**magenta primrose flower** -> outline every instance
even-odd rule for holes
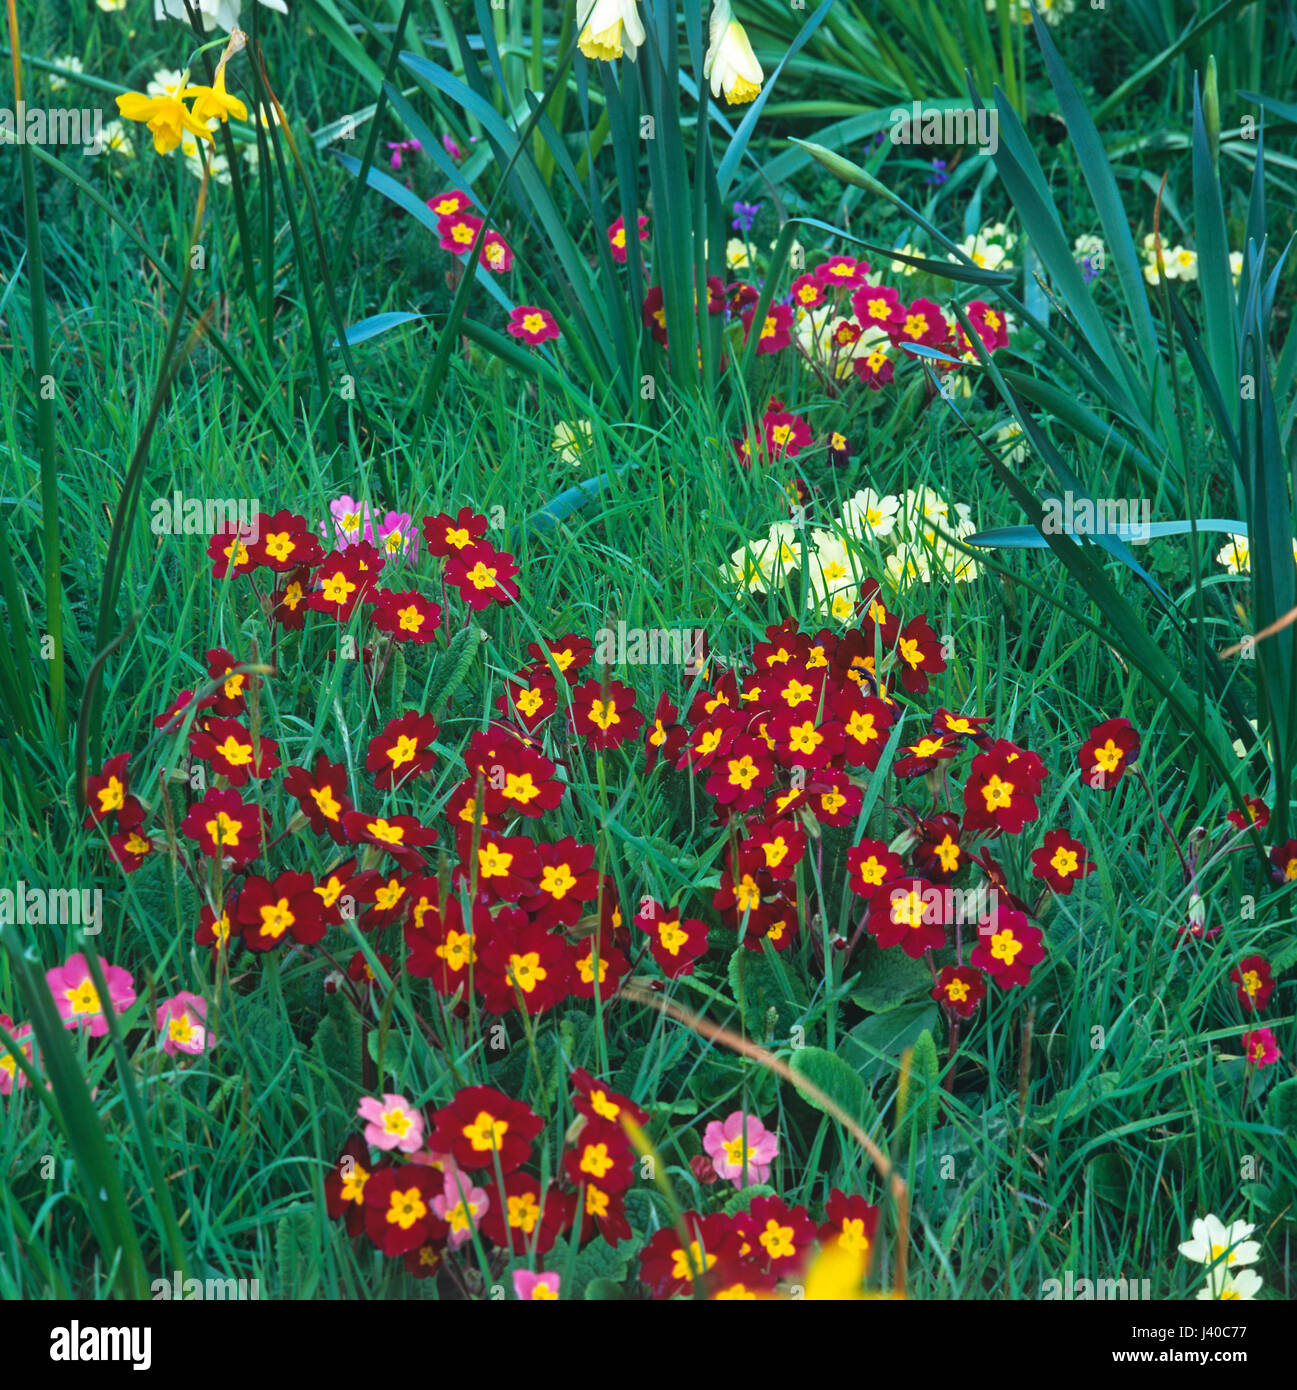
[[[0,1044],[0,1096],[6,1096],[16,1089],[21,1089],[29,1085],[28,1079],[20,1069],[14,1055],[3,1050],[3,1044]],[[32,1027],[27,1024],[17,1025],[6,1015],[0,1015],[0,1025],[11,1035],[28,1063],[33,1061]]]
[[[1273,1031],[1267,1027],[1246,1032],[1241,1037],[1245,1058],[1253,1065],[1260,1068],[1276,1064],[1282,1058]]]
[[[329,508],[335,533],[335,544],[338,549],[344,549],[363,540],[375,544],[374,517],[368,502],[354,499],[345,495],[330,503]],[[328,540],[328,524],[322,521],[319,526],[322,535]]]
[[[107,1021],[101,1000],[91,977],[85,955],[77,952],[62,966],[53,968],[45,974],[60,1016],[68,1028],[86,1028],[92,1038],[107,1034]],[[120,1013],[135,1002],[136,996],[132,977],[125,969],[104,963],[102,969],[109,992],[109,1001],[114,1011]]]
[[[372,1097],[363,1097],[358,1106],[358,1116],[368,1122],[364,1132],[365,1141],[373,1147],[385,1151],[395,1149],[411,1154],[422,1146],[424,1129],[423,1116],[401,1095],[385,1093],[380,1100]]]
[[[473,1185],[472,1177],[465,1175],[451,1159],[444,1167],[444,1186],[441,1194],[433,1198],[432,1205],[435,1214],[450,1227],[448,1243],[450,1249],[456,1249],[470,1238],[490,1204],[489,1196],[485,1189]]]
[[[412,560],[417,558],[419,531],[413,522],[411,514],[389,511],[377,529],[377,549],[386,557],[404,556]]]
[[[201,1055],[210,1046],[205,1024],[207,1004],[203,998],[192,993],[183,991],[159,1004],[156,1014],[156,1025],[159,1030],[159,1044],[167,1056],[174,1056],[178,1053],[191,1056]]]
[[[561,1277],[556,1271],[538,1274],[522,1269],[518,1269],[513,1272],[513,1282],[516,1295],[522,1301],[558,1301]]]
[[[713,1121],[706,1127],[703,1143],[704,1150],[711,1159],[717,1175],[739,1187],[764,1183],[770,1175],[771,1165],[779,1150],[778,1135],[766,1129],[760,1118],[737,1109],[724,1121]]]

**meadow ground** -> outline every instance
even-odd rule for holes
[[[0,593],[9,641],[0,653],[0,1297],[154,1299],[198,1279],[270,1299],[771,1298],[1285,1300],[1294,1294],[1297,679],[1293,267],[1297,35],[1289,6],[1150,0],[1115,5],[809,0],[590,0],[257,3],[106,1],[10,5],[7,50],[17,64],[0,180]]]

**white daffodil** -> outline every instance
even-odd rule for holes
[[[1214,1272],[1212,1278],[1197,1294],[1197,1300],[1246,1301],[1254,1300],[1263,1283],[1261,1278],[1253,1269],[1242,1269],[1234,1273],[1228,1273],[1219,1279]]]
[[[881,496],[872,489],[864,489],[856,493],[844,503],[841,515],[843,529],[854,534],[871,536],[881,539],[892,533],[897,523],[900,499],[893,495]]]
[[[626,55],[634,62],[637,58],[637,49],[645,42],[646,35],[638,9],[638,0],[594,0],[592,5],[588,1],[581,6],[584,14],[578,38],[578,47],[586,58],[597,61],[612,61]]]
[[[1256,1228],[1251,1224],[1236,1221],[1228,1226],[1213,1214],[1208,1215],[1192,1222],[1190,1240],[1177,1246],[1179,1253],[1189,1261],[1209,1266],[1224,1258],[1223,1267],[1231,1270],[1254,1263],[1260,1258],[1260,1245],[1248,1239]]]
[[[217,28],[228,33],[236,28],[240,17],[242,0],[189,0],[192,6],[200,15],[205,29]],[[185,0],[154,0],[155,21],[170,17],[189,24]],[[288,13],[284,0],[260,0],[261,4],[282,14]]]
[[[724,93],[726,101],[732,105],[747,104],[754,100],[761,90],[764,75],[744,28],[733,16],[730,0],[714,0],[710,21],[710,40],[703,67],[704,80],[710,78],[710,89],[714,99]]]
[[[1237,289],[1239,284],[1243,267],[1243,256],[1241,252],[1230,252],[1229,263],[1234,287]]]

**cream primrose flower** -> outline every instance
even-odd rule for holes
[[[812,569],[820,574],[827,584],[834,585],[855,581],[855,562],[844,537],[835,531],[822,528],[813,528],[810,533],[810,545],[808,549],[808,561]]]
[[[1249,539],[1247,535],[1230,535],[1228,544],[1221,549],[1214,558],[1232,574],[1250,573],[1251,565]]]
[[[593,440],[593,432],[591,423],[587,418],[570,422],[561,422],[555,426],[551,448],[558,455],[561,461],[574,465],[580,465],[583,461],[585,452],[591,448]]]
[[[890,262],[889,269],[891,274],[910,278],[918,272],[918,268],[904,261],[894,260]],[[911,243],[906,243],[893,249],[900,254],[920,258],[924,257],[924,253]]]
[[[597,61],[612,61],[626,55],[632,62],[637,60],[637,50],[647,37],[638,10],[638,0],[593,0],[593,4],[585,3],[581,6],[584,16],[578,38],[578,46],[585,58]]]
[[[188,74],[179,70],[157,69],[145,88],[147,95],[152,97],[169,96],[179,97],[188,82]]]
[[[196,142],[186,133],[182,141],[182,152],[186,166],[192,175],[201,180],[204,172],[204,165]],[[209,175],[212,182],[222,185],[229,185],[231,181],[226,155],[221,154],[211,154],[208,159]]]
[[[84,71],[82,60],[76,56],[68,55],[59,57],[54,61],[67,73],[80,74]],[[68,78],[62,73],[49,72],[48,77],[49,86],[51,91],[61,91],[68,87]]]
[[[1248,1239],[1254,1232],[1256,1226],[1242,1222],[1234,1222],[1228,1226],[1212,1213],[1191,1223],[1191,1240],[1178,1245],[1178,1252],[1190,1262],[1212,1267],[1223,1261],[1218,1268],[1230,1270],[1255,1263],[1260,1257],[1260,1244]]]
[[[859,587],[858,583],[833,584],[822,578],[820,571],[812,568],[809,576],[808,585],[811,602],[821,617],[841,623],[849,620],[854,616]]]
[[[1007,270],[1014,268],[1014,263],[1009,259],[1006,245],[991,239],[988,233],[983,232],[966,238],[960,245],[963,252],[978,267],[991,270]],[[958,258],[948,254],[947,260],[958,263]],[[1002,230],[1004,224],[997,224]]]
[[[856,572],[852,556],[841,537],[830,531],[817,529],[810,532],[813,546],[808,555],[807,579],[810,596],[820,614],[841,621],[851,618],[859,591],[860,579]]]
[[[1196,281],[1198,277],[1198,258],[1195,252],[1181,246],[1173,249],[1168,258],[1168,278],[1177,279],[1188,282]]]
[[[994,443],[1002,448],[1008,448],[1003,461],[1009,464],[1019,465],[1027,461],[1031,452],[1023,429],[1017,421],[1011,421],[996,431],[994,435]]]
[[[1254,1270],[1245,1268],[1236,1272],[1226,1273],[1222,1279],[1217,1278],[1216,1272],[1197,1294],[1197,1300],[1243,1301],[1253,1301],[1264,1283],[1261,1278]]]
[[[937,569],[957,583],[971,582],[981,574],[980,566],[976,560],[945,537],[938,535],[931,543],[931,549]],[[948,534],[955,540],[964,541],[978,529],[971,521],[962,520],[952,528],[947,528]]]
[[[750,259],[747,246],[741,238],[730,238],[725,245],[726,264],[728,269],[739,269],[748,268],[750,264]]]
[[[896,527],[901,500],[894,495],[880,496],[872,489],[864,489],[857,492],[844,503],[841,514],[842,528],[850,534],[881,539],[891,534]]]
[[[1232,742],[1232,747],[1235,752],[1237,757],[1241,759],[1248,757],[1252,750],[1247,747],[1242,739],[1237,739]],[[1257,720],[1248,720],[1255,736],[1259,732]],[[1253,747],[1255,747],[1256,740],[1254,738]]]
[[[794,316],[793,339],[803,354],[815,361],[828,360],[832,346],[830,335],[834,320],[833,305],[824,304],[814,309],[796,307]]]
[[[771,581],[781,583],[793,572],[800,569],[802,560],[802,540],[800,530],[791,522],[776,522],[770,527],[765,540],[766,549],[762,559],[763,568]]]
[[[720,575],[723,582],[731,584],[741,591],[766,593],[766,579],[760,564],[761,545],[760,541],[742,546],[733,553],[729,562],[720,566]]]
[[[710,89],[714,99],[723,94],[730,105],[748,104],[761,92],[764,75],[744,28],[733,16],[730,0],[713,0],[710,22],[710,40],[703,67],[704,80],[710,78]]]
[[[1233,282],[1234,288],[1237,289],[1240,281],[1243,265],[1243,257],[1242,252],[1230,252],[1229,261]]]
[[[903,534],[914,539],[924,538],[931,541],[936,539],[936,525],[949,529],[951,522],[951,507],[936,491],[925,486],[915,490],[907,490],[902,499],[900,511],[900,529]],[[959,522],[971,520],[971,508],[966,504],[956,504],[956,517]]]
[[[88,152],[92,154],[110,152],[125,158],[133,158],[135,153],[132,140],[123,121],[118,118],[103,124],[98,152],[92,146]]]
[[[931,572],[928,555],[924,547],[902,542],[886,561],[886,570],[894,588],[899,592],[909,588],[915,582],[929,583]]]
[[[801,539],[798,529],[790,522],[778,522],[771,526],[766,536],[756,538],[732,553],[730,565],[722,567],[722,577],[748,592],[766,592],[769,586],[782,584],[791,572],[801,567]]]

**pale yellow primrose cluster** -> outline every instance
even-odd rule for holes
[[[1075,11],[1075,0],[1036,0],[1036,8],[1049,26],[1054,27],[1061,23],[1064,16]],[[1030,0],[1017,0],[1016,6],[1011,4],[1009,12],[1010,23],[1033,23],[1033,17]],[[997,0],[985,0],[985,7],[988,13],[994,13],[997,9]]]
[[[1162,248],[1162,261],[1167,281],[1193,282],[1198,279],[1199,269],[1197,252],[1180,245],[1170,245],[1163,239]],[[1143,246],[1145,261],[1143,275],[1150,285],[1157,285],[1160,279],[1157,248],[1157,237],[1151,232],[1144,237]],[[1241,252],[1232,252],[1228,258],[1234,285],[1238,285],[1242,270],[1243,260]]]
[[[821,616],[843,622],[851,620],[862,581],[877,574],[880,555],[893,588],[900,592],[916,582],[969,582],[980,573],[977,562],[951,543],[950,536],[962,541],[976,529],[967,503],[949,504],[930,488],[883,496],[870,489],[861,490],[844,503],[839,520],[832,529],[810,528],[786,520],[773,524],[766,533],[739,547],[721,569],[722,580],[743,592],[764,593],[782,586],[793,573],[804,571],[811,604]]]
[[[1014,268],[1015,264],[1011,257],[1018,240],[1017,236],[1009,231],[1002,221],[965,238],[960,244],[961,250],[979,268],[995,271],[1006,271]],[[947,260],[958,263],[958,256],[948,255]],[[911,274],[914,268],[910,267]]]

